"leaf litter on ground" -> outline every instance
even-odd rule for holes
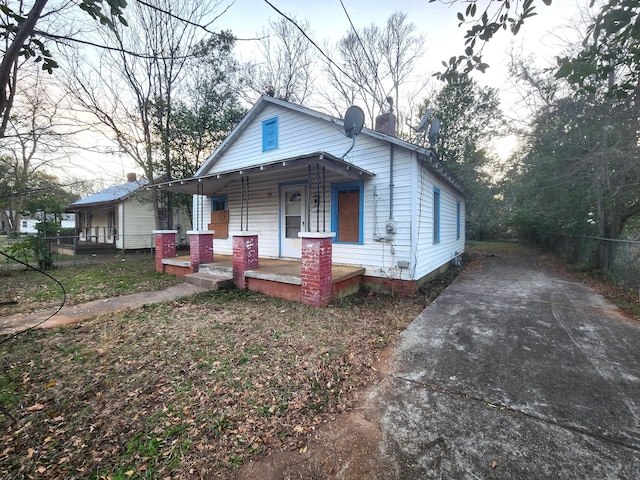
[[[393,344],[401,330],[459,273],[455,270],[430,282],[416,299],[360,294],[325,308],[313,308],[252,293],[236,291],[207,292],[187,298],[100,317],[72,327],[32,331],[1,346],[0,407],[0,478],[166,479],[229,478],[244,462],[284,450],[303,452],[316,429],[357,406],[365,389],[381,378],[375,364],[384,348]],[[485,253],[495,251],[494,246],[479,245],[463,271],[471,273],[491,259]],[[563,269],[552,257],[537,257],[550,268]],[[517,247],[507,246],[498,255],[524,254]]]
[[[0,478],[88,478],[103,479],[134,478],[228,478],[244,461],[281,450],[304,450],[308,437],[321,425],[355,406],[362,391],[379,377],[374,367],[379,354],[425,306],[424,297],[406,298],[361,294],[326,308],[314,308],[246,292],[206,292],[191,297],[101,317],[67,328],[33,331],[1,346],[3,367],[0,387],[2,404],[0,444]]]

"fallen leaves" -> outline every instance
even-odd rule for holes
[[[25,409],[28,412],[34,412],[43,410],[45,407],[45,405],[41,403],[37,403],[30,406]]]
[[[95,471],[98,478],[180,478],[179,472],[204,472],[203,478],[229,478],[231,472],[248,459],[282,449],[306,453],[309,435],[339,412],[348,411],[357,399],[357,392],[379,374],[371,367],[378,353],[424,306],[409,299],[368,297],[329,309],[314,309],[267,298],[241,292],[200,295],[177,310],[170,302],[99,318],[73,330],[35,332],[28,342],[18,340],[6,357],[7,364],[15,365],[14,375],[26,408],[28,421],[0,437],[0,447],[11,446],[0,465],[0,477],[19,477],[36,463],[40,479],[70,478],[82,471]],[[29,438],[42,438],[40,450],[30,450]],[[82,353],[82,362],[69,355],[70,347]],[[23,358],[43,359],[26,363]]]

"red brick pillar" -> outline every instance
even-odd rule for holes
[[[156,271],[160,272],[164,272],[162,260],[166,258],[174,258],[176,255],[176,238],[177,230],[154,230],[153,232],[155,239],[155,249]]]
[[[259,266],[258,255],[258,234],[247,232],[237,232],[232,234],[233,240],[233,277],[236,287],[243,290],[248,286],[244,275],[247,270],[255,269]]]
[[[298,235],[302,238],[301,293],[301,300],[303,304],[320,307],[328,305],[331,299],[332,291],[332,238],[335,237],[335,233],[331,232],[316,233],[312,232],[300,232]]]
[[[210,230],[200,230],[196,231],[188,231],[190,247],[190,268],[194,273],[199,271],[199,265],[213,262],[214,255],[213,252],[213,237],[214,231]]]

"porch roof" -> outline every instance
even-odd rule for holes
[[[206,175],[192,177],[160,183],[146,188],[164,188],[177,193],[198,194],[205,194],[217,191],[239,176],[246,176],[253,177],[273,172],[280,168],[295,169],[301,169],[311,166],[320,165],[331,171],[355,180],[366,178],[371,178],[376,175],[351,163],[326,152],[315,152],[287,158]]]

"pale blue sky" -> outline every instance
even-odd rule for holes
[[[457,12],[464,8],[464,2],[460,1],[452,5],[446,5],[440,2],[430,3],[426,0],[342,0],[355,26],[360,29],[373,23],[382,27],[390,15],[397,11],[406,13],[409,19],[426,37],[427,44],[424,68],[432,72],[440,69],[440,62],[444,59],[462,52],[464,48],[464,28],[458,28]],[[485,54],[492,64],[497,67],[504,57],[504,53],[512,40],[518,45],[525,41],[527,51],[535,51],[540,56],[551,58],[557,51],[557,41],[553,38],[559,27],[565,26],[579,14],[576,5],[587,2],[577,0],[555,0],[549,8],[538,1],[539,15],[528,20],[519,35],[515,37],[507,33],[498,37],[486,47]],[[339,0],[269,0],[272,4],[285,13],[310,22],[310,35],[319,45],[327,38],[334,43],[351,28]],[[238,38],[251,38],[262,31],[270,19],[278,19],[280,15],[263,0],[237,0],[222,2],[225,6],[230,5],[229,9],[216,23],[216,28],[230,28]],[[251,42],[239,42],[237,50],[243,54],[251,50]]]
[[[357,29],[374,24],[383,26],[390,15],[397,11],[406,12],[409,19],[426,38],[425,54],[418,75],[430,77],[434,72],[442,69],[441,61],[464,51],[464,28],[459,28],[456,13],[464,7],[464,2],[460,1],[453,5],[445,5],[439,2],[431,3],[426,0],[342,0]],[[561,43],[554,38],[555,34],[565,35],[559,27],[566,26],[572,17],[577,19],[579,9],[575,6],[585,4],[587,0],[553,0],[552,6],[547,7],[539,0],[539,16],[528,20],[520,34],[516,38],[506,32],[490,42],[485,51],[485,59],[491,66],[487,74],[473,74],[482,84],[500,88],[504,111],[514,112],[512,105],[516,96],[506,77],[506,60],[511,41],[517,46],[523,44],[526,52],[532,52],[549,60],[558,52],[557,46]],[[310,26],[309,35],[321,46],[326,39],[333,44],[351,28],[339,0],[270,0],[278,9],[301,20],[309,20]],[[280,15],[263,0],[222,0],[221,7],[230,7],[211,27],[215,30],[230,29],[237,38],[253,38],[267,26],[269,20],[278,20]],[[124,158],[119,161],[109,157],[120,183],[127,171],[139,171],[137,167],[127,166],[131,162]],[[236,53],[246,60],[256,49],[255,42],[241,42],[237,44]],[[496,144],[497,150],[507,152],[513,148],[514,142],[512,137]],[[107,172],[102,171],[95,176],[103,176]],[[482,4],[488,0],[479,0]]]

